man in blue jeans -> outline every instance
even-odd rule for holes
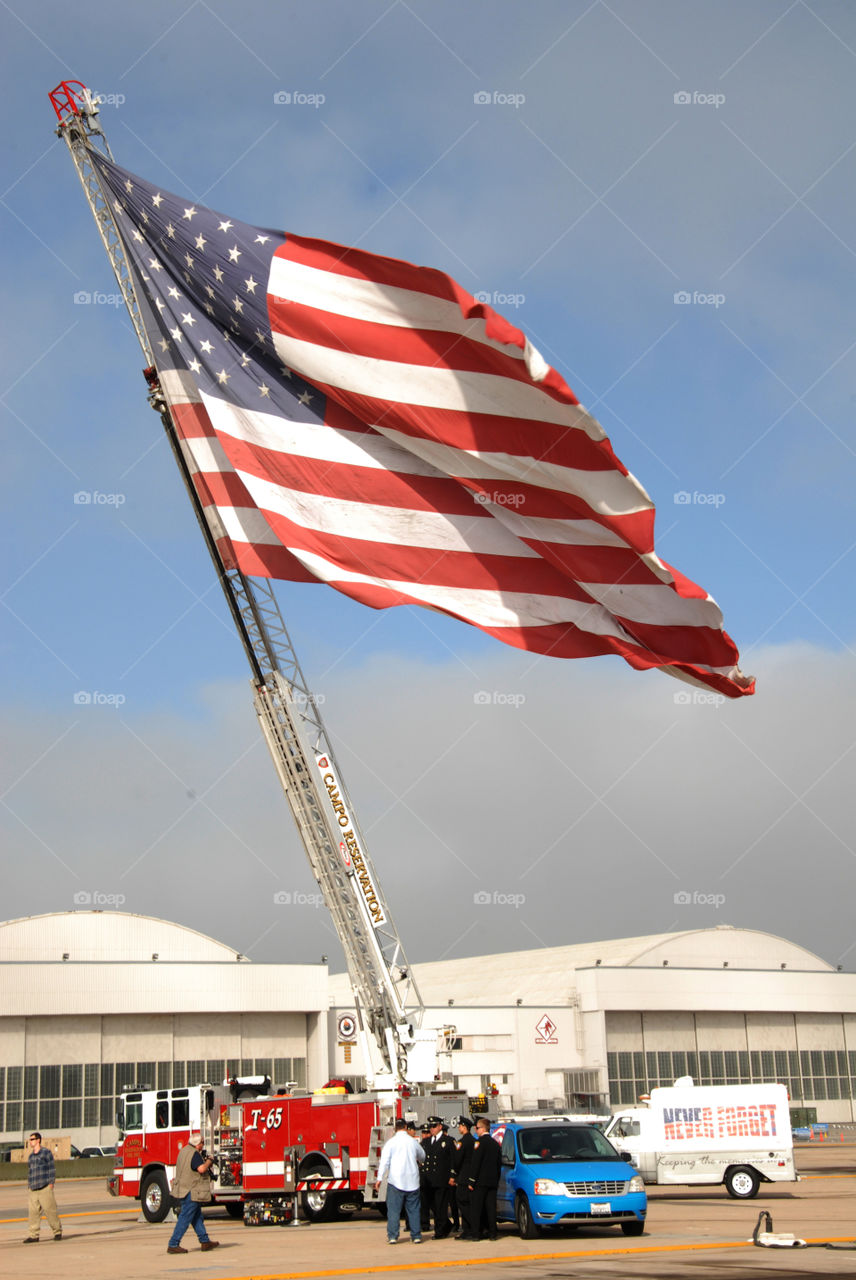
[[[407,1121],[399,1118],[395,1122],[395,1134],[383,1145],[374,1188],[378,1191],[385,1175],[388,1179],[386,1196],[388,1245],[398,1244],[402,1204],[406,1212],[412,1243],[422,1243],[421,1228],[420,1186],[419,1165],[425,1160],[425,1153],[420,1143],[407,1132]]]
[[[179,1244],[188,1227],[193,1227],[200,1242],[202,1251],[211,1251],[220,1244],[209,1239],[202,1216],[202,1205],[212,1201],[210,1186],[210,1170],[214,1160],[202,1154],[203,1140],[201,1133],[197,1131],[190,1134],[188,1142],[179,1153],[176,1164],[176,1171],[172,1186],[172,1197],[182,1201],[178,1218],[167,1248],[167,1254],[184,1254],[189,1252]]]

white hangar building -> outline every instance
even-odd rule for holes
[[[427,1009],[425,1024],[441,1028],[443,1078],[473,1094],[495,1085],[504,1104],[514,1108],[602,1109],[629,1102],[652,1087],[690,1073],[700,1084],[778,1079],[789,1086],[792,1106],[815,1108],[817,1120],[856,1120],[856,975],[842,972],[796,944],[758,931],[722,927],[416,965],[413,970]],[[75,911],[0,923],[0,1142],[18,1142],[27,1130],[69,1134],[77,1146],[114,1142],[116,1095],[129,1086],[178,1087],[235,1074],[269,1074],[276,1085],[320,1086],[333,1074],[359,1083],[359,1047],[338,1035],[339,1019],[354,1009],[345,975],[328,976],[326,966],[253,963],[218,941],[164,920],[115,912]]]

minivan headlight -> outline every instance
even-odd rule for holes
[[[636,1175],[629,1180],[627,1187],[627,1193],[636,1193],[644,1191],[644,1182],[642,1176]]]
[[[535,1179],[533,1188],[535,1196],[568,1196],[568,1191],[564,1184],[551,1179]]]

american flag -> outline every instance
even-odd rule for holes
[[[101,157],[93,156],[136,276],[161,386],[223,561],[248,575],[323,582],[374,608],[414,603],[447,613],[521,649],[562,658],[618,653],[635,668],[660,668],[731,697],[754,692],[713,598],[655,555],[653,503],[615,454],[602,428],[518,329],[438,270],[242,223],[156,187]]]

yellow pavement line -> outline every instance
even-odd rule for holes
[[[509,1263],[548,1260],[566,1260],[587,1257],[599,1257],[693,1251],[708,1249],[731,1249],[753,1247],[750,1241],[742,1240],[734,1242],[706,1242],[691,1244],[645,1246],[554,1252],[543,1252],[520,1255],[496,1255],[436,1261],[421,1259],[409,1264],[362,1266],[358,1268],[343,1268],[271,1273],[259,1273],[230,1277],[230,1280],[314,1280],[312,1278],[377,1274],[391,1272],[460,1267],[490,1264],[497,1266]],[[856,1237],[825,1237],[806,1240],[813,1244],[838,1243],[854,1243]]]
[[[88,1216],[100,1216],[108,1214],[114,1214],[140,1212],[129,1207],[121,1209],[107,1209],[95,1211],[89,1211],[67,1212],[58,1208],[60,1218],[72,1218]],[[0,1224],[9,1223],[27,1222],[29,1217],[21,1217],[0,1219]]]

